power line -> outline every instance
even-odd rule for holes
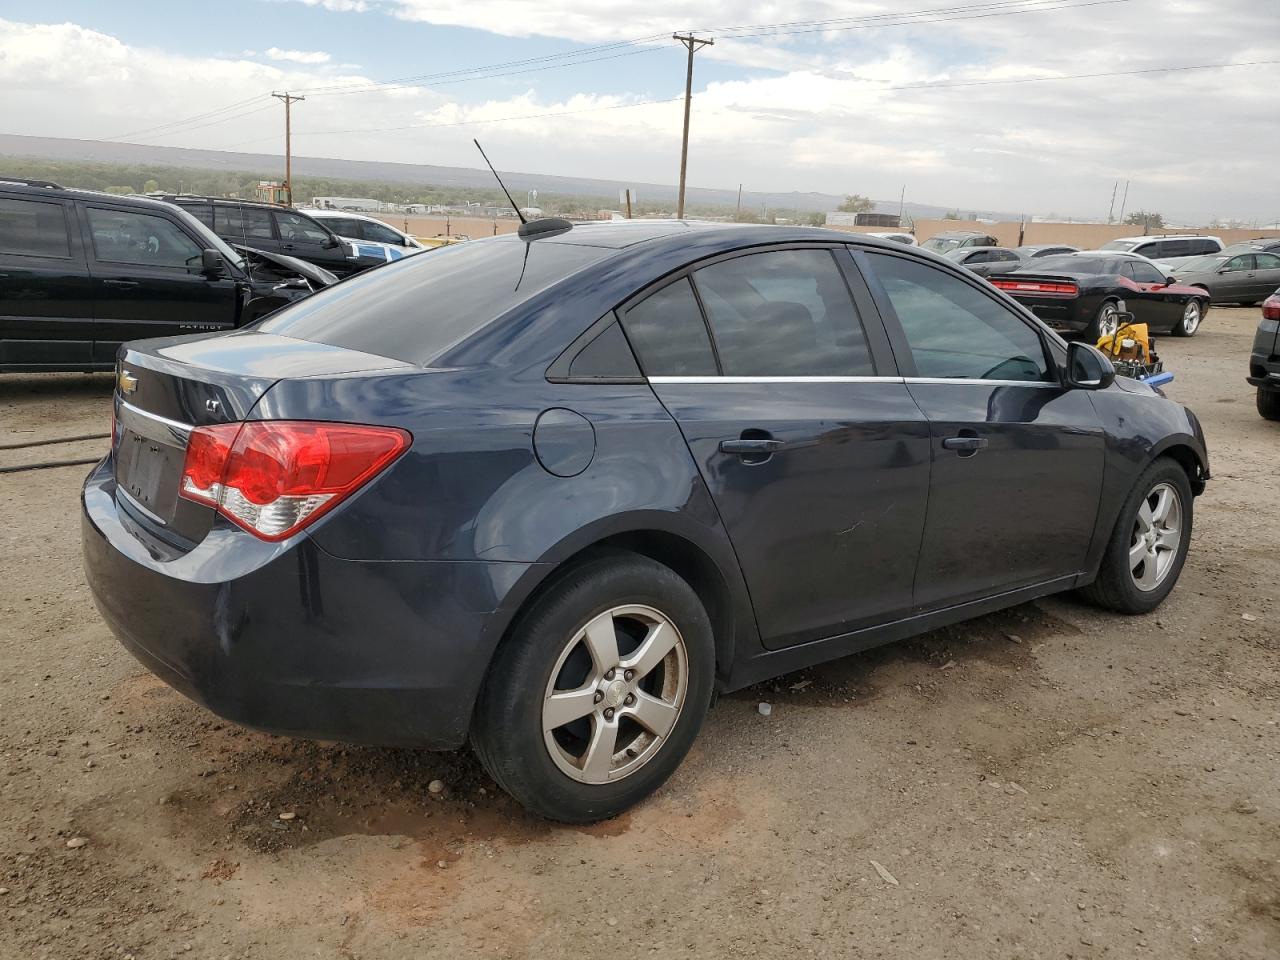
[[[1218,63],[1176,66],[1060,76],[958,81],[887,86],[879,89],[890,91],[921,90],[962,87],[1005,85],[1087,79],[1172,73],[1210,69],[1219,69],[1280,64],[1280,59],[1254,61]]]
[[[150,135],[154,132],[172,127],[184,125],[223,113],[261,100],[265,96],[260,94],[252,97],[240,100],[225,106],[206,111],[192,116],[113,136],[102,137],[103,140],[119,140],[141,135]]]

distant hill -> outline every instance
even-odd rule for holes
[[[59,138],[48,138],[0,134],[0,155],[107,163],[149,163],[209,170],[261,171],[264,178],[281,176],[282,159],[274,155]],[[434,185],[490,190],[496,185],[487,169],[296,156],[292,159],[295,178],[304,176]],[[532,190],[576,196],[617,197],[619,189],[634,188],[645,202],[676,204],[677,190],[675,185],[629,182],[517,172],[502,169],[503,176],[514,195]],[[742,206],[749,211],[763,206],[816,213],[835,210],[844,197],[816,192],[742,192]],[[732,209],[737,202],[737,190],[690,186],[686,191],[689,204],[713,204]],[[939,217],[956,208],[907,202],[905,212],[914,217]],[[994,219],[1018,219],[1014,214],[959,209],[962,216],[973,213]],[[877,201],[877,211],[898,213],[898,201]]]

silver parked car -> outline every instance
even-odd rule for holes
[[[1197,258],[1175,267],[1171,273],[1180,285],[1201,287],[1209,292],[1212,303],[1236,303],[1255,304],[1265,300],[1280,284],[1280,255],[1264,252],[1230,254],[1224,253]]]

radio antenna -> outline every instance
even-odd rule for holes
[[[482,148],[479,144],[477,139],[472,138],[474,143],[492,172],[517,215],[522,225],[526,224],[528,221],[520,209],[516,204],[511,195]]]

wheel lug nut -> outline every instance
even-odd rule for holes
[[[629,682],[634,678],[635,674],[634,670],[629,669],[624,672],[624,679]]]
[[[611,708],[607,708],[604,712],[604,718],[607,720],[612,720],[615,714],[615,710]]]
[[[597,691],[594,695],[593,702],[598,703],[603,700],[603,693]]]
[[[615,678],[616,672],[614,669],[609,669],[605,675],[605,679],[611,681]]]
[[[624,701],[627,706],[631,706],[636,702],[636,698],[634,694],[628,694]]]

